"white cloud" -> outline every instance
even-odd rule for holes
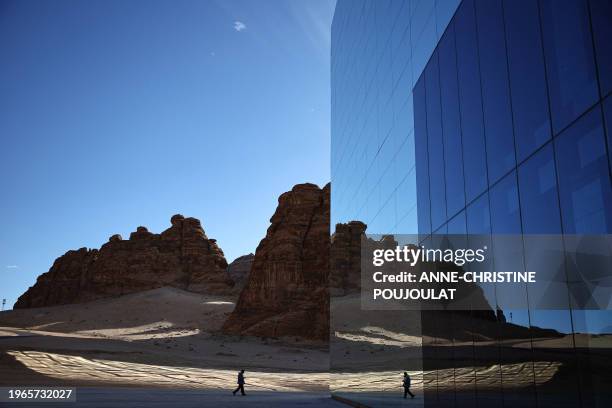
[[[6,265],[6,268],[9,269],[17,269],[18,267],[18,265]]]
[[[238,32],[240,32],[246,29],[248,27],[243,22],[239,21],[235,21],[234,24],[233,28]]]

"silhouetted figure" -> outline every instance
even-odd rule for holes
[[[244,389],[245,380],[244,375],[244,371],[246,370],[242,369],[238,374],[237,382],[238,386],[233,392],[233,396],[234,395],[240,390],[242,395],[246,395]]]
[[[408,393],[413,399],[415,396],[415,395],[411,393],[410,389],[411,383],[411,379],[407,372],[404,372],[403,384],[404,390],[404,400],[407,396]]]

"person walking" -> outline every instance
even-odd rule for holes
[[[245,380],[244,373],[245,370],[243,368],[238,374],[237,382],[238,386],[233,392],[233,395],[236,395],[236,392],[241,391],[241,395],[246,395],[244,389]]]
[[[408,393],[413,399],[415,396],[410,390],[411,383],[411,379],[407,372],[404,372],[403,382],[404,394],[404,399],[406,399]]]

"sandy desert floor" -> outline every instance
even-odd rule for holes
[[[264,339],[221,335],[219,329],[234,306],[234,298],[204,296],[171,288],[160,288],[155,290],[81,304],[4,312],[0,313],[0,385],[23,385],[32,383],[87,385],[224,389],[234,387],[237,369],[245,367],[248,385],[253,389],[272,391],[327,391],[329,363],[327,346],[317,344],[296,343],[296,339]]]

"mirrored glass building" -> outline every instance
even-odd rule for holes
[[[332,27],[331,74],[332,104],[332,225],[339,224],[341,237],[365,223],[369,234],[419,234],[425,242],[447,234],[489,234],[494,242],[499,234],[523,235],[526,249],[532,236],[547,234],[559,236],[558,250],[572,253],[574,236],[604,237],[612,233],[612,2],[604,0],[338,0]],[[342,379],[331,392],[373,406],[394,406],[399,371],[412,371],[424,406],[609,406],[612,400],[612,315],[609,302],[583,308],[568,294],[567,307],[547,310],[535,308],[526,291],[524,308],[500,310],[495,293],[488,298],[492,312],[474,311],[390,313],[385,317],[365,313],[354,303],[352,313],[360,315],[360,325],[343,327],[351,299],[346,290],[332,300],[332,373]],[[563,264],[568,281],[555,290],[567,293],[577,262],[568,255]],[[607,265],[608,276],[599,277],[599,285],[609,286],[612,265]],[[367,387],[362,384],[373,380],[390,386]],[[605,239],[594,243],[610,254]],[[532,258],[525,252],[523,266]]]

